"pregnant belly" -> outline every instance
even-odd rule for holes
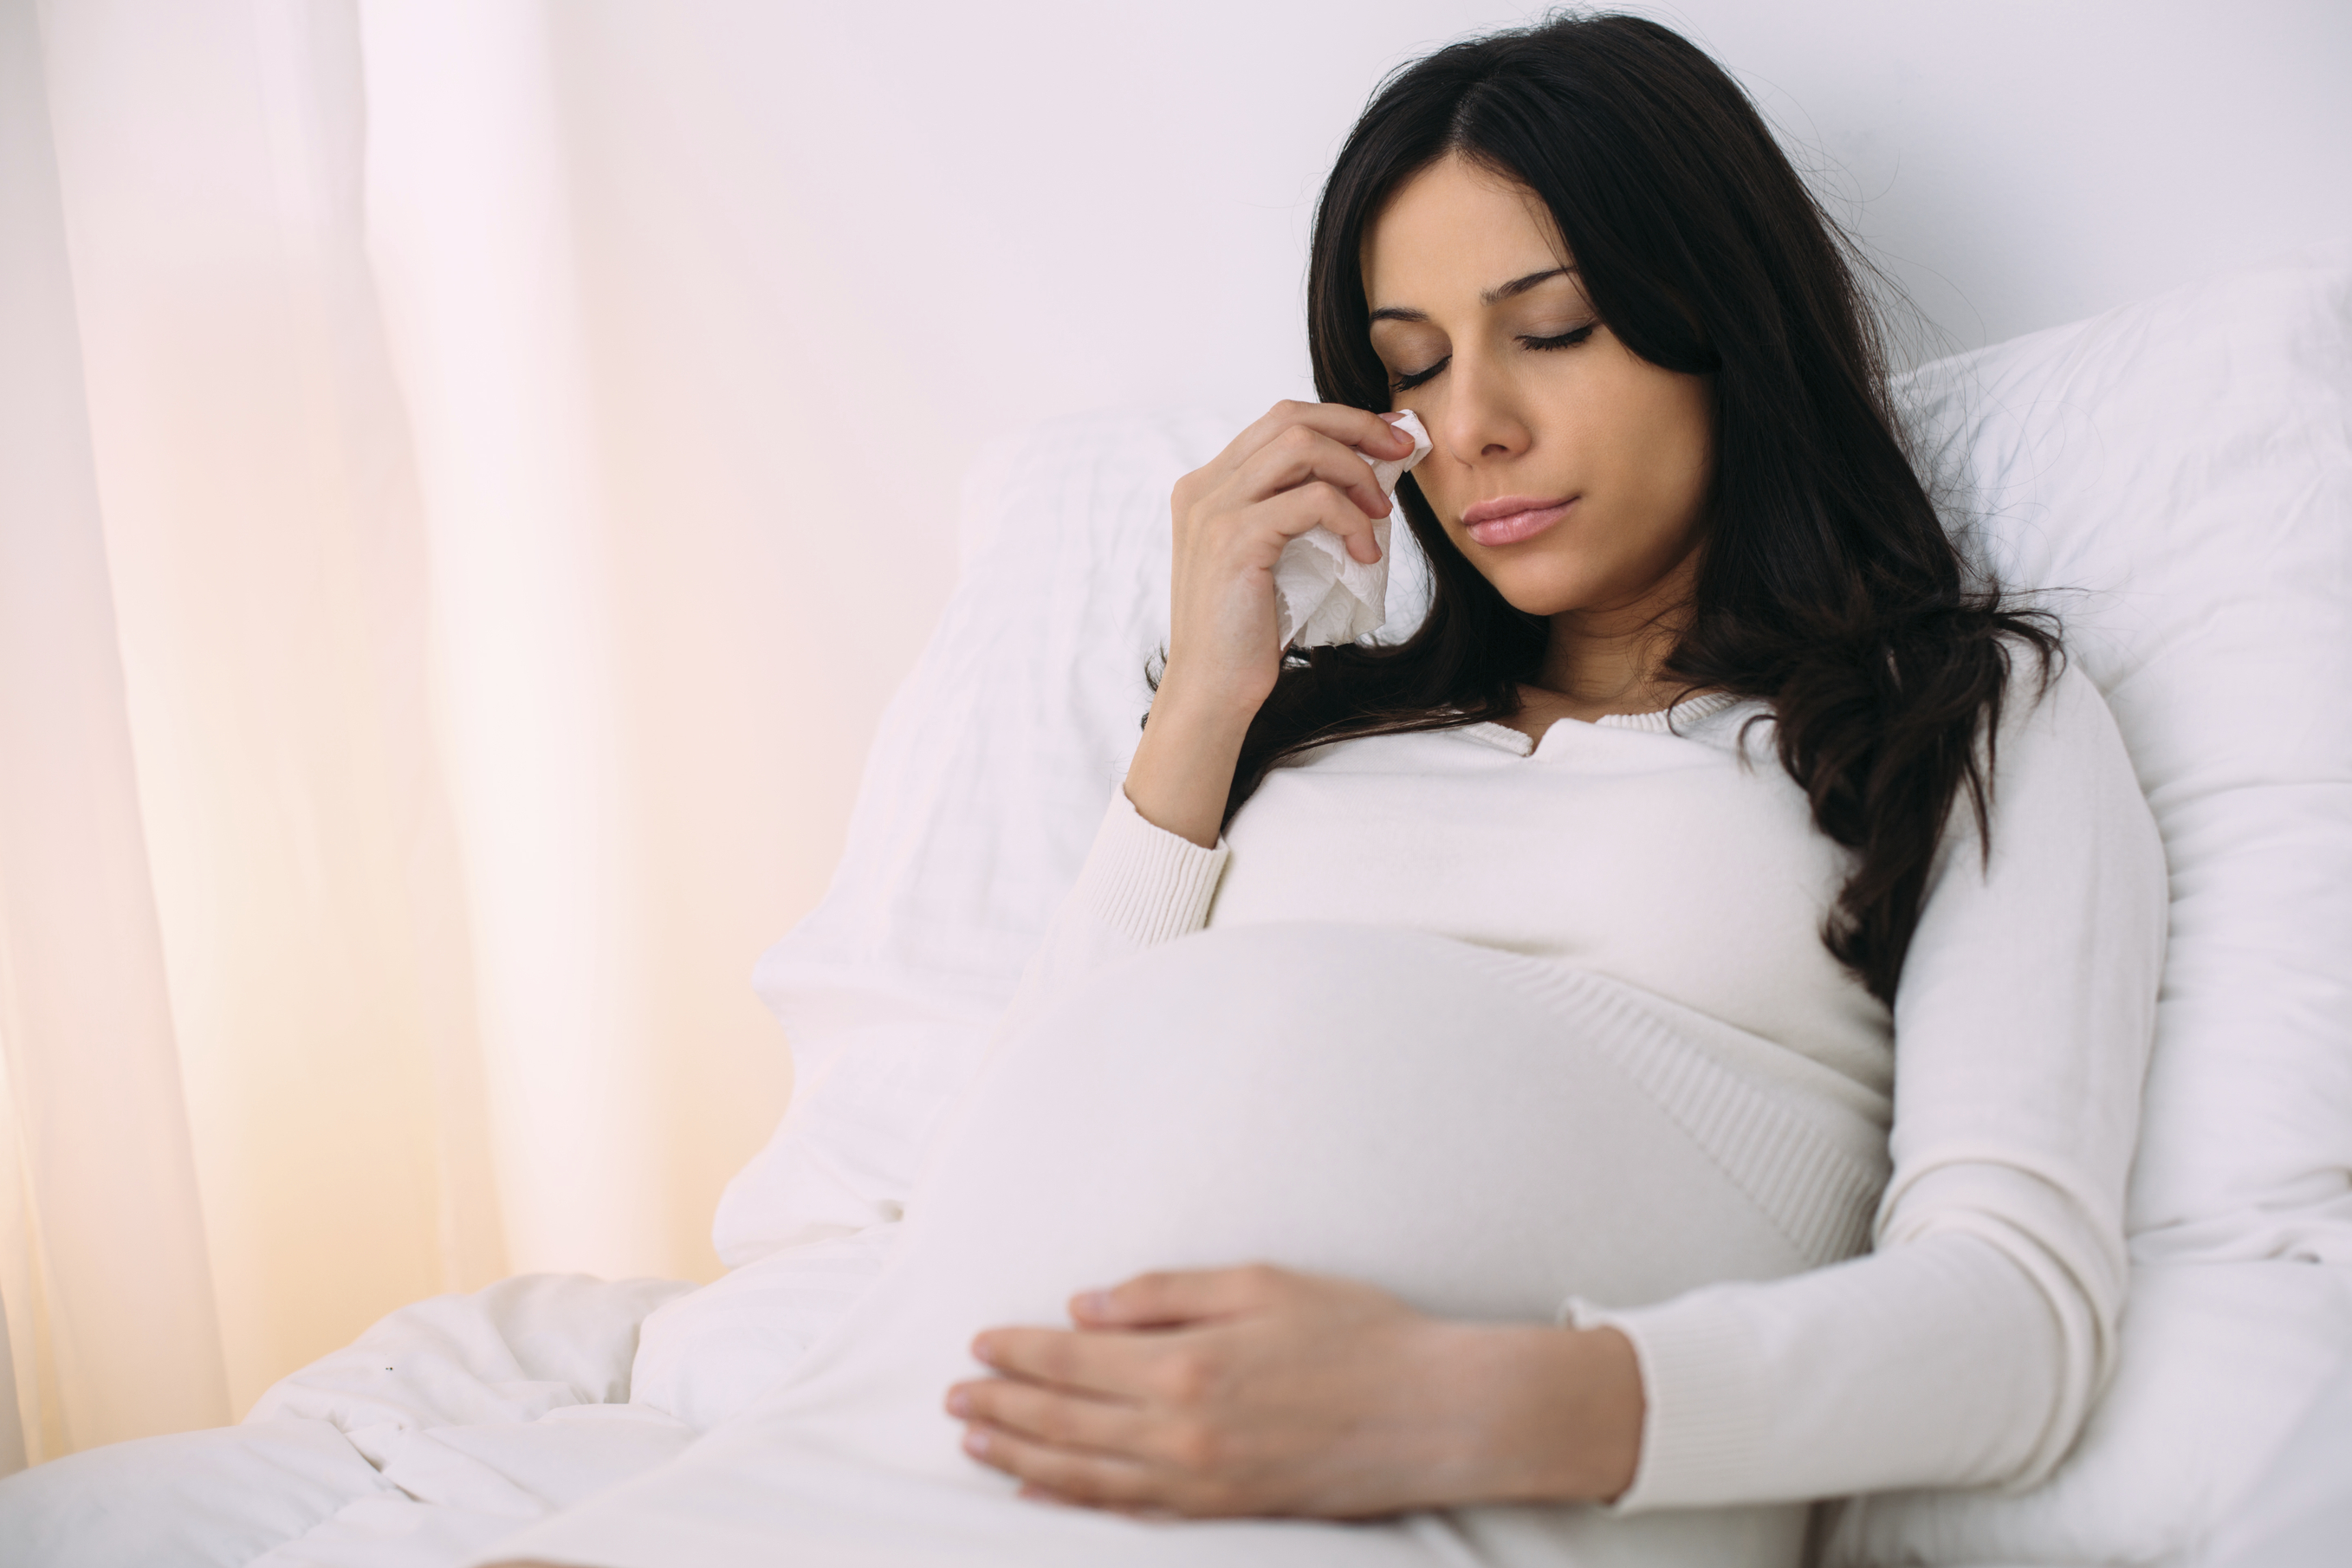
[[[1717,1279],[1772,1277],[1828,1261],[1859,1229],[1874,1193],[1870,1129],[1817,1106],[1788,1105],[1717,1061],[1626,987],[1436,937],[1389,929],[1299,925],[1202,932],[1096,975],[1002,1047],[946,1135],[911,1200],[898,1256],[867,1299],[751,1417],[830,1453],[994,1487],[962,1457],[937,1404],[948,1384],[971,1373],[970,1337],[993,1323],[1063,1323],[1067,1295],[1144,1270],[1262,1261],[1368,1280],[1431,1312],[1467,1318],[1551,1320],[1570,1296],[1633,1305]],[[1794,1138],[1849,1173],[1792,1206],[1759,1148]]]

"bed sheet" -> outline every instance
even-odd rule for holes
[[[99,1447],[54,1460],[0,1483],[0,1560],[23,1568],[442,1568],[556,1510],[684,1451],[695,1430],[659,1407],[627,1402],[640,1325],[651,1312],[693,1290],[689,1282],[542,1275],[509,1279],[470,1295],[439,1297],[396,1310],[354,1342],[273,1386],[242,1425]]]

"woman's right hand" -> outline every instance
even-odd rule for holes
[[[1360,453],[1385,459],[1409,455],[1413,444],[1382,416],[1345,405],[1285,401],[1241,433],[1213,461],[1179,479],[1172,495],[1171,631],[1161,691],[1174,685],[1186,700],[1238,710],[1244,724],[1271,692],[1281,664],[1273,579],[1276,563],[1289,540],[1320,527],[1340,537],[1353,558],[1368,565],[1381,557],[1372,525],[1392,509]]]
[[[1380,558],[1372,525],[1391,510],[1361,454],[1401,458],[1413,447],[1383,416],[1344,405],[1284,402],[1243,432],[1214,460],[1180,479],[1172,496],[1171,622],[1166,668],[1126,785],[1129,797],[1146,820],[1206,847],[1215,844],[1243,737],[1274,686],[1281,663],[1274,589],[1274,569],[1287,541],[1319,527],[1340,536],[1353,558],[1367,564]]]

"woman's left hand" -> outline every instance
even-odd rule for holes
[[[974,1354],[999,1375],[951,1388],[947,1410],[968,1422],[967,1451],[1023,1481],[1027,1495],[1129,1511],[1199,1516],[1363,1517],[1470,1501],[1611,1497],[1630,1482],[1639,1445],[1643,1396],[1630,1343],[1613,1331],[1447,1321],[1420,1314],[1374,1287],[1263,1266],[1146,1275],[1072,1300],[1073,1330],[993,1328],[974,1340]]]

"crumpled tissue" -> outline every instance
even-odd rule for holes
[[[1289,541],[1277,561],[1274,574],[1279,642],[1285,647],[1310,647],[1355,642],[1384,625],[1392,514],[1374,522],[1373,536],[1380,549],[1380,560],[1367,566],[1352,559],[1342,538],[1319,526]],[[1414,439],[1413,452],[1401,459],[1380,461],[1365,456],[1383,493],[1391,496],[1400,479],[1431,452],[1432,441],[1416,416],[1408,411],[1393,426]]]

